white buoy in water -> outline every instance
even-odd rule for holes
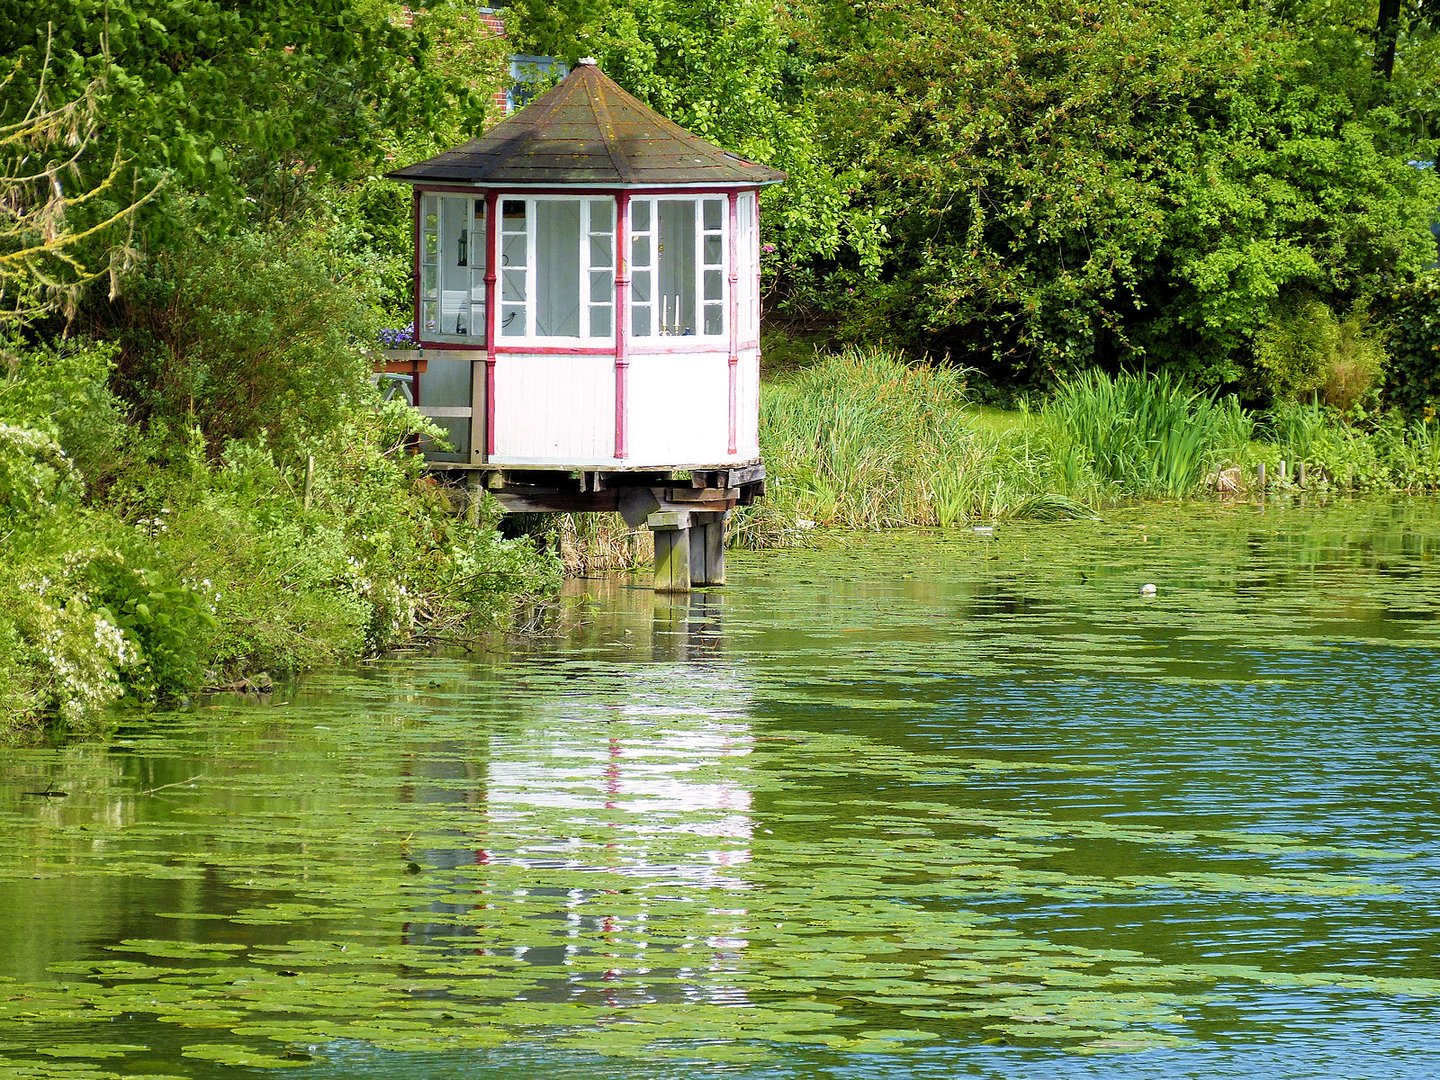
[[[1157,588],[1155,584],[1151,583],[1146,583],[1141,586],[1139,591],[1142,596],[1154,596],[1157,592]]]

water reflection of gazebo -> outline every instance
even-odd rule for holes
[[[630,637],[624,676],[612,685],[586,680],[590,692],[526,688],[524,713],[487,716],[484,760],[468,759],[459,746],[442,746],[413,760],[401,801],[428,806],[434,825],[453,813],[453,823],[408,854],[419,868],[413,886],[424,900],[404,930],[406,944],[430,944],[461,955],[481,954],[543,970],[544,999],[627,1001],[662,994],[648,979],[661,954],[653,939],[668,940],[675,903],[694,904],[695,943],[677,953],[692,965],[677,973],[689,993],[731,1002],[740,991],[732,980],[744,949],[750,857],[754,831],[748,679],[720,654],[718,609],[697,596],[690,606],[659,604],[660,610],[629,612],[607,629]],[[506,668],[524,686],[525,664]]]

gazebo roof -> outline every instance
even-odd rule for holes
[[[786,174],[716,147],[662,116],[619,87],[587,57],[556,86],[482,136],[422,162],[386,174],[389,178],[416,183],[456,183],[492,186],[628,186],[763,185],[783,180]]]

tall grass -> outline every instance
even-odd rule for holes
[[[1237,403],[1190,391],[1169,375],[1122,374],[1117,377],[1091,369],[1064,384],[1043,411],[1046,418],[1070,443],[1070,452],[1081,455],[1097,480],[1116,496],[1140,498],[1177,498],[1195,494],[1220,464],[1238,457],[1253,436],[1253,422]]]
[[[1015,429],[998,431],[992,417],[979,418],[968,406],[963,369],[915,362],[887,350],[850,348],[767,385],[762,395],[761,438],[770,478],[765,509],[741,516],[738,526],[742,541],[759,545],[784,539],[786,523],[876,529],[911,524],[953,526],[973,519],[1009,516],[1047,496],[1046,512],[1086,513],[1085,507],[1066,502],[1076,486],[1064,484],[1045,438]],[[1034,426],[1033,418],[1025,418],[1019,428]]]

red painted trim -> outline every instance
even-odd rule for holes
[[[691,344],[656,344],[647,339],[636,339],[627,346],[627,355],[690,355],[723,356],[727,355],[727,344],[724,339],[706,338],[682,337],[677,340]]]
[[[494,456],[496,444],[496,419],[495,398],[497,347],[497,304],[498,224],[498,193],[491,192],[486,197],[486,241],[487,260],[484,280],[486,297],[485,452],[487,461]]]
[[[420,268],[422,240],[421,233],[421,191],[415,190],[412,208],[412,237],[413,241],[412,284],[414,340],[418,343],[421,338],[422,329],[421,316],[421,272]]]
[[[496,352],[506,356],[526,355],[544,356],[548,355],[571,356],[615,356],[615,348],[609,345],[595,346],[533,346],[517,344],[509,345],[502,345],[497,346]]]
[[[679,197],[735,193],[751,190],[758,192],[763,185],[704,186],[700,187],[673,186],[625,187],[621,186],[599,187],[531,187],[468,185],[418,185],[415,191],[426,193],[496,194],[502,197],[522,198],[540,195],[571,196],[577,197],[594,196],[606,196],[615,197],[621,194],[650,197],[672,195]]]
[[[475,343],[458,343],[454,341],[445,341],[430,339],[420,339],[417,346],[422,349],[429,348],[441,350],[466,351],[484,351],[485,345]]]
[[[728,260],[729,264],[727,310],[729,325],[728,388],[728,453],[733,455],[737,453],[738,430],[738,280],[738,192],[731,192],[728,197]]]
[[[616,210],[615,253],[616,265],[614,305],[615,357],[615,423],[614,454],[617,460],[622,460],[627,456],[626,425],[626,387],[629,362],[627,349],[630,277],[628,253],[628,216],[630,197],[629,192],[620,192],[616,198]]]

